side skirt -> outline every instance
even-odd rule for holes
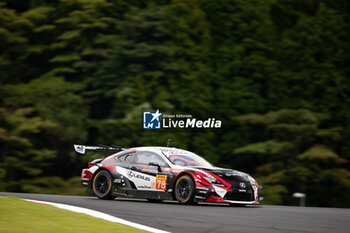
[[[112,192],[112,195],[119,196],[134,198],[146,199],[163,200],[173,200],[173,196],[172,192],[168,192],[152,191],[147,191],[131,189],[124,188],[117,192]]]

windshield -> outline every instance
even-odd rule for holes
[[[194,166],[209,167],[213,167],[210,163],[201,157],[191,152],[186,151],[182,150],[174,150],[172,151],[163,151],[163,154],[169,159],[171,163],[175,165],[186,166]]]

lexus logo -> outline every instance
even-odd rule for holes
[[[240,182],[239,184],[240,188],[244,189],[245,187],[246,189],[246,184],[244,182]]]

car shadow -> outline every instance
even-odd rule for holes
[[[137,203],[137,202],[141,203],[146,203],[152,205],[168,205],[185,206],[183,207],[190,206],[195,206],[206,207],[210,208],[210,207],[237,208],[260,208],[263,206],[261,205],[254,205],[236,206],[232,206],[228,204],[224,203],[216,203],[202,202],[196,203],[189,205],[182,205],[180,204],[176,201],[167,200],[160,202],[155,202],[149,201],[145,199],[139,199],[125,198],[121,198],[119,197],[115,199],[112,201],[131,202]]]

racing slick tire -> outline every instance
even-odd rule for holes
[[[93,180],[93,184],[92,184],[94,195],[100,199],[108,200],[112,200],[116,198],[116,197],[111,195],[112,191],[112,178],[109,172],[105,170],[100,170],[96,175]]]
[[[181,204],[192,204],[194,200],[195,192],[195,185],[193,180],[191,176],[187,175],[183,175],[177,180],[175,185],[174,192],[176,200]]]

